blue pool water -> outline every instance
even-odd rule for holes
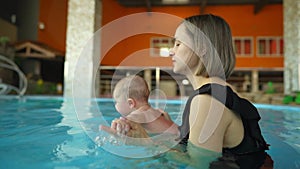
[[[58,97],[25,97],[19,99],[15,97],[0,97],[0,169],[30,169],[41,168],[46,169],[55,168],[59,169],[80,168],[91,168],[95,169],[102,168],[168,168],[186,168],[187,166],[176,161],[172,161],[163,155],[158,155],[153,157],[137,158],[130,158],[118,155],[114,152],[107,151],[107,147],[103,146],[98,142],[95,142],[95,138],[99,135],[98,126],[101,122],[109,124],[113,119],[119,117],[118,113],[115,110],[111,99],[98,99],[92,104],[83,100],[77,108],[72,99],[65,99]],[[260,124],[262,128],[263,135],[271,146],[268,152],[274,161],[274,168],[279,169],[295,169],[300,168],[300,107],[266,105],[256,104],[262,118]],[[177,124],[181,124],[179,112],[182,108],[182,102],[178,100],[167,100],[163,106]],[[123,152],[131,152],[137,155],[145,153],[143,148],[136,149],[130,146],[124,146],[116,151]],[[113,149],[113,142],[107,141],[111,143]]]

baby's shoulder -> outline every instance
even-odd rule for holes
[[[155,109],[151,108],[150,109],[143,111],[135,111],[131,113],[127,116],[128,119],[139,123],[148,123],[152,122],[157,119],[161,116],[162,116],[162,113],[159,111]]]

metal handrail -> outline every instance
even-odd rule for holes
[[[18,87],[0,82],[0,95],[5,95],[9,93],[10,93],[11,90],[13,90],[19,94],[17,95],[23,96],[25,93],[27,89],[27,84],[28,84],[26,76],[24,74],[14,62],[6,57],[2,55],[0,55],[0,63],[0,67],[8,69],[14,71],[18,74],[19,78],[19,87]]]

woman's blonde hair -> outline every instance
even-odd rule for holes
[[[230,28],[226,21],[220,17],[209,14],[204,15],[197,15],[186,18],[183,22],[188,36],[192,39],[193,45],[191,48],[197,55],[201,60],[200,64],[195,74],[208,77],[216,76],[223,79],[227,79],[231,74],[235,66],[236,59],[233,47],[232,36]]]

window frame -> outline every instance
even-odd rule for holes
[[[282,36],[258,36],[256,39],[256,56],[259,57],[283,57],[284,53],[284,41]],[[260,48],[260,41],[261,41],[264,40],[265,42],[265,53],[261,53]],[[270,41],[271,41],[274,40],[276,44],[276,52],[274,53],[272,52],[272,48],[269,46],[271,46]],[[281,40],[283,44],[281,45]],[[282,46],[282,48],[280,47]],[[281,52],[282,50],[282,54]]]
[[[254,38],[251,36],[234,36],[233,39],[234,50],[236,55],[236,57],[253,57],[254,55]],[[250,41],[250,52],[248,55],[245,50],[246,45],[245,47],[245,41],[248,40]],[[241,53],[237,53],[236,46],[236,41],[239,40],[241,41]]]
[[[171,47],[172,48],[174,44],[174,40],[173,39],[175,38],[169,37],[151,37],[150,40],[150,56],[153,57],[169,57],[169,55],[161,55],[161,52],[158,53],[154,50],[160,49],[161,51],[161,48],[168,48],[168,52],[169,51]],[[157,40],[159,41],[158,45],[153,43],[156,39]],[[163,43],[163,41],[168,41],[168,43]],[[161,46],[160,48],[158,47]]]

